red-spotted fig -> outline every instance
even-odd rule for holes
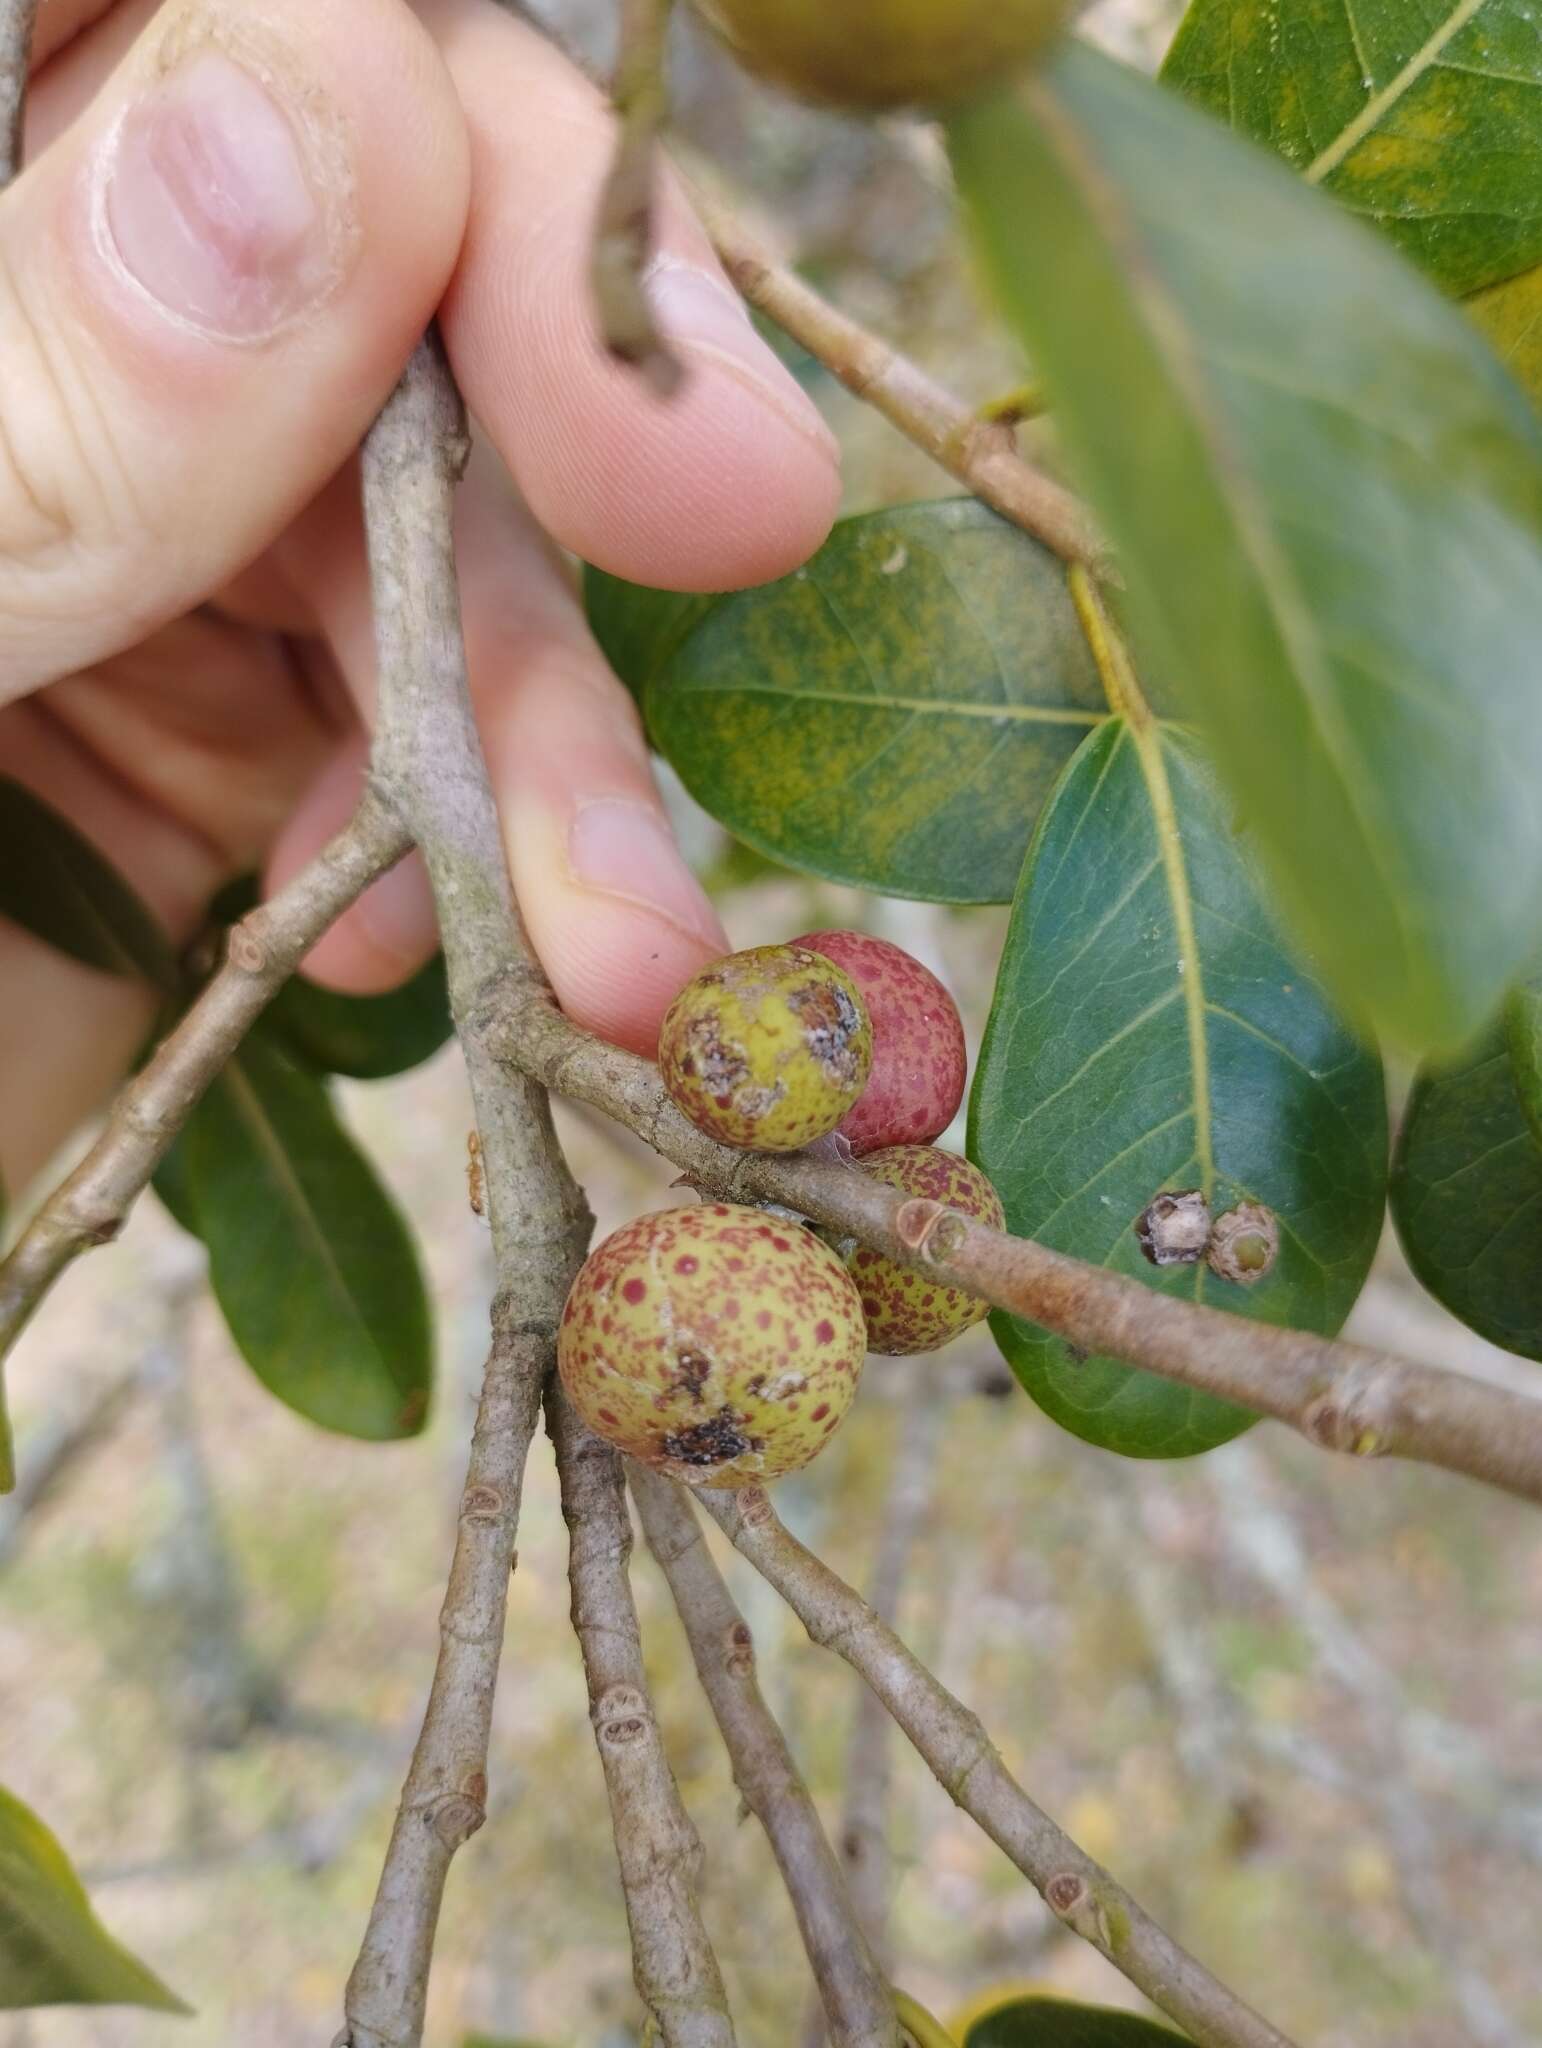
[[[894,1145],[929,1143],[952,1121],[963,1095],[967,1070],[965,1038],[957,1007],[945,986],[920,961],[890,942],[849,930],[811,932],[791,942],[833,960],[853,981],[868,1008],[873,1034],[872,1069],[864,1092],[836,1127],[858,1156]]]
[[[567,1394],[587,1424],[616,1448],[692,1485],[735,1488],[770,1480],[805,1465],[825,1445],[852,1403],[867,1349],[859,1291],[836,1255],[802,1227],[735,1204],[711,1204],[643,1215],[613,1234],[592,1253],[573,1283],[558,1332],[558,1366]]]
[[[990,1312],[986,1301],[943,1284],[927,1272],[898,1263],[861,1244],[846,1242],[841,1246],[847,1266],[857,1284],[867,1324],[869,1350],[884,1355],[905,1355],[937,1349],[983,1319]],[[902,1145],[863,1157],[859,1169],[911,1196],[936,1202],[997,1229],[1005,1227],[1003,1207],[994,1186],[976,1166],[959,1156],[928,1146]]]
[[[680,992],[665,1017],[659,1039],[659,1070],[672,1100],[697,1127],[719,1141],[746,1149],[793,1151],[834,1130],[864,1089],[872,1063],[872,1032],[866,1008],[851,978],[829,958],[797,946],[777,944],[740,951],[706,967]]]

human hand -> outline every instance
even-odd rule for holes
[[[372,635],[354,450],[434,308],[483,443],[456,515],[470,672],[516,888],[536,947],[569,1014],[621,1043],[648,1048],[678,985],[725,942],[711,907],[673,846],[632,704],[594,649],[554,541],[621,575],[677,588],[725,588],[785,573],[819,544],[839,495],[835,445],[800,389],[757,338],[680,195],[665,192],[651,295],[689,375],[667,406],[601,351],[588,298],[588,239],[611,142],[603,101],[535,31],[488,0],[167,0],[41,0],[25,172],[0,204],[0,772],[22,778],[104,849],[180,939],[224,880],[258,866],[281,882],[348,816],[360,788],[373,683]],[[0,1171],[16,1187],[121,1071],[147,1021],[140,999],[8,928],[0,932]],[[413,860],[380,881],[314,952],[308,969],[336,986],[368,991],[398,982],[435,944],[426,880]]]

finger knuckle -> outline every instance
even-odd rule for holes
[[[15,268],[0,251],[0,358],[7,370],[0,382],[0,546],[11,570],[47,584],[56,574],[73,583],[82,554],[110,554],[129,532],[144,533],[147,513],[121,446],[120,433],[97,381],[74,355],[62,324],[36,307]]]

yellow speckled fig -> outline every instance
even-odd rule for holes
[[[677,996],[660,1029],[660,1073],[672,1100],[697,1127],[719,1141],[743,1148],[777,1151],[795,1150],[832,1131],[862,1093],[872,1065],[872,1030],[866,1007],[853,981],[834,961],[797,946],[758,947],[727,956],[700,972]]]
[[[737,1205],[711,1204],[641,1216],[612,1235],[590,1256],[573,1283],[558,1332],[558,1366],[567,1393],[588,1426],[624,1453],[692,1485],[735,1488],[768,1481],[807,1464],[830,1438],[852,1404],[866,1352],[866,1330],[857,1290],[838,1257],[803,1228]]]
[[[857,1285],[868,1326],[870,1351],[883,1355],[906,1355],[936,1350],[984,1318],[990,1312],[986,1301],[940,1283],[929,1273],[900,1264],[858,1243],[843,1246],[847,1265]],[[860,1169],[912,1196],[934,1201],[1000,1230],[1005,1225],[1001,1200],[989,1179],[968,1160],[931,1146],[902,1145],[875,1152],[859,1160]]]
[[[858,110],[952,102],[981,88],[1035,55],[1047,44],[1069,13],[1068,0],[695,0],[699,10],[724,37],[746,68],[805,97]]]

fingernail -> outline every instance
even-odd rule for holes
[[[411,854],[381,877],[361,896],[357,916],[372,945],[385,956],[416,968],[436,942],[437,924],[431,888],[420,855]]]
[[[668,256],[657,259],[648,275],[648,295],[661,330],[685,352],[711,357],[792,427],[837,462],[839,445],[814,405],[791,374],[756,333],[743,304],[730,285],[703,269]]]
[[[575,881],[656,912],[673,924],[715,948],[724,944],[721,926],[707,896],[683,860],[665,822],[647,806],[629,800],[606,798],[586,802],[577,812],[569,833],[569,864]]]
[[[300,140],[284,111],[252,74],[220,52],[206,49],[189,56],[130,106],[106,144],[100,215],[109,249],[132,279],[174,319],[217,337],[241,341],[264,338],[314,306],[340,272],[340,241],[332,208],[314,192]]]

